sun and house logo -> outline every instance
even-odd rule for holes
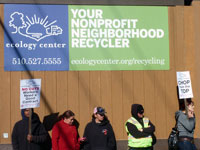
[[[20,5],[12,4],[4,4],[4,24],[5,28],[4,33],[4,70],[9,71],[24,71],[28,70],[33,71],[56,71],[69,70],[69,34],[68,27],[69,29],[68,16],[68,5],[34,5],[18,4]]]
[[[56,24],[57,20],[55,20],[51,22],[48,21],[48,16],[47,16],[44,18],[37,17],[35,13],[31,18],[27,16],[20,12],[13,12],[10,16],[9,27],[16,29],[11,33],[13,34],[19,34],[22,36],[38,41],[40,41],[40,40],[50,36],[57,36],[63,33],[63,29],[57,25]]]

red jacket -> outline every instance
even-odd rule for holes
[[[78,139],[78,135],[76,127],[72,125],[70,125],[66,123],[62,120],[58,122],[54,125],[52,132],[52,146],[53,150],[80,150],[80,143]]]

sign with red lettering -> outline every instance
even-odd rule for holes
[[[179,92],[179,99],[193,98],[192,86],[191,84],[190,73],[189,71],[186,71],[182,72],[177,72],[177,81]]]
[[[33,108],[35,108],[40,106],[40,99],[41,83],[41,79],[28,79],[24,80],[21,80],[20,83],[20,109]]]

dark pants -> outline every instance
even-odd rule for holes
[[[196,144],[193,144],[189,141],[180,141],[179,140],[178,145],[179,150],[197,150],[196,146],[194,145]]]
[[[129,148],[129,150],[152,150],[152,148]]]

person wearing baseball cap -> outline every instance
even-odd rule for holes
[[[112,127],[106,115],[106,112],[104,108],[100,107],[95,107],[93,113],[92,117],[92,121],[90,122],[86,125],[83,137],[86,139],[84,145],[84,150],[116,150],[116,141],[114,132]]]
[[[152,150],[153,148],[153,140],[152,136],[154,136],[153,134],[155,131],[155,127],[150,121],[147,117],[144,117],[144,109],[142,105],[138,104],[133,104],[131,107],[131,111],[132,117],[131,117],[126,121],[125,128],[127,132],[128,138],[128,144],[129,150]]]

